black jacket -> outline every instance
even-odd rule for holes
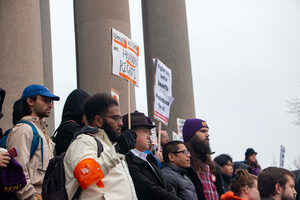
[[[194,185],[190,179],[184,174],[186,174],[186,170],[179,167],[170,163],[165,163],[163,166],[162,170],[162,174],[165,180],[172,188],[175,192],[177,196],[181,198],[183,200],[196,200],[198,199]]]
[[[147,155],[147,159],[151,166],[148,163],[136,156],[132,152],[126,153],[126,160],[135,188],[137,196],[139,200],[181,200],[168,189],[162,177],[161,172],[154,157],[151,154]]]
[[[70,143],[74,136],[74,133],[81,130],[83,126],[82,122],[83,110],[83,103],[85,99],[90,96],[83,90],[75,89],[77,90],[72,91],[68,97],[66,101],[63,109],[62,120],[61,124],[56,131],[57,131],[57,133],[54,138],[54,142],[56,143],[55,148],[56,154],[59,155],[64,152],[66,151],[70,144]]]
[[[198,195],[198,200],[205,200],[205,194],[204,196],[203,186],[201,181],[200,178],[199,178],[197,173],[193,167],[191,166],[188,170],[187,168],[187,172],[186,174],[190,179],[193,183],[196,189],[197,197]]]

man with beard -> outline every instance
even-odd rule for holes
[[[132,131],[128,130],[121,133],[121,128],[123,124],[122,118],[118,104],[110,95],[102,94],[96,94],[86,100],[83,107],[83,111],[85,115],[89,125],[84,127],[80,132],[85,134],[76,133],[77,137],[70,145],[64,157],[64,163],[66,183],[66,187],[68,199],[72,199],[80,186],[82,190],[78,199],[123,200],[135,200],[137,199],[133,183],[128,170],[124,155],[131,149],[135,147],[135,142],[136,134]],[[97,156],[98,148],[96,140],[100,141],[103,147],[103,151],[99,157]]]
[[[296,197],[297,193],[295,189],[294,176],[294,174],[286,169],[274,167],[268,167],[261,172],[258,177],[258,187],[262,200],[294,200]]]
[[[43,118],[49,117],[53,106],[53,100],[59,101],[59,97],[54,95],[45,87],[41,85],[29,85],[24,90],[21,98],[22,100],[23,116],[25,116],[21,119],[22,123],[17,123],[8,135],[6,143],[7,149],[14,153],[15,159],[22,167],[26,178],[27,184],[24,188],[15,193],[19,199],[28,199],[33,200],[38,199],[42,199],[41,195],[42,191],[42,184],[44,176],[44,173],[47,168],[49,161],[53,156],[54,146],[49,136],[46,123]],[[35,152],[31,150],[35,148]]]
[[[211,151],[209,143],[209,128],[204,120],[198,119],[187,119],[183,127],[183,138],[186,146],[191,153],[191,162],[192,166],[188,170],[187,176],[191,179],[195,186],[198,198],[198,199],[215,200],[219,200],[220,198],[218,193],[216,173],[216,167],[214,163],[211,159]]]

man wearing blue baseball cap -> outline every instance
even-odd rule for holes
[[[53,107],[53,100],[58,101],[59,97],[53,94],[45,87],[41,85],[29,85],[24,90],[22,95],[23,117],[15,126],[11,131],[7,139],[6,146],[9,151],[23,168],[24,173],[26,177],[27,185],[21,190],[15,193],[19,199],[29,199],[33,200],[38,199],[42,199],[41,195],[42,191],[42,184],[45,172],[47,168],[49,161],[53,156],[53,152],[54,146],[49,136],[46,123],[45,124],[44,118],[50,116],[51,110]]]

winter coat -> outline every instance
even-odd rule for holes
[[[205,194],[204,196],[203,186],[201,181],[200,178],[199,178],[197,173],[193,166],[191,166],[191,167],[187,169],[187,173],[186,174],[190,179],[193,183],[196,189],[197,196],[199,200],[205,200]]]
[[[97,144],[94,138],[88,135],[84,134],[79,135],[71,144],[66,152],[64,159],[64,163],[66,183],[66,188],[68,196],[71,200],[79,186],[79,184],[73,173],[78,163],[83,160],[88,158],[92,159],[98,163],[104,176],[101,180],[104,186],[103,188],[94,183],[89,185],[87,189],[81,191],[79,198],[79,200],[85,199],[92,200],[137,200],[134,186],[125,161],[125,156],[116,152],[114,145],[112,144],[104,130],[98,129],[93,135],[100,141],[103,146],[103,151],[99,157],[97,157],[97,150],[98,152]],[[92,133],[96,129],[89,127],[83,127],[82,132]]]
[[[138,199],[143,200],[152,200],[156,199],[163,200],[179,200],[180,198],[178,197],[168,189],[165,182],[163,178],[159,167],[154,157],[150,153],[146,158],[149,163],[136,156],[130,151],[130,152],[126,154],[126,160],[135,188]]]
[[[177,196],[181,198],[183,200],[195,200],[199,199],[197,197],[196,190],[191,180],[185,175],[186,172],[187,171],[177,166],[170,163],[165,163],[162,169],[162,173],[163,177],[165,180],[172,188],[175,192]]]
[[[39,142],[39,145],[32,158],[30,160],[30,150],[33,138],[33,133],[32,129],[29,124],[21,123],[16,125],[11,131],[7,139],[7,148],[8,150],[15,147],[18,153],[15,159],[23,168],[27,184],[24,188],[17,192],[16,192],[18,199],[28,199],[32,200],[37,198],[34,197],[35,193],[40,194],[42,193],[42,184],[45,172],[49,163],[49,161],[53,156],[54,145],[49,136],[48,131],[46,127],[46,123],[42,120],[41,123],[37,117],[26,116],[21,119],[31,122],[37,130],[39,135],[42,139],[43,143],[43,162],[42,164],[41,147],[41,142]]]
[[[230,181],[231,183],[231,177],[228,176],[224,174],[222,174],[221,169],[222,168],[218,165],[216,165],[216,170],[217,172],[216,177],[216,181],[217,191],[220,196],[228,191],[229,191]]]
[[[82,122],[83,110],[83,103],[85,99],[90,96],[83,90],[75,89],[77,90],[72,91],[68,97],[65,103],[62,116],[62,120],[61,124],[57,130],[57,134],[55,135],[54,140],[56,144],[55,147],[56,155],[60,155],[62,153],[66,151],[70,144],[70,143],[74,136],[74,133],[81,130],[83,126]]]

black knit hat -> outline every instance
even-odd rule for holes
[[[245,153],[245,157],[247,158],[252,155],[255,154],[257,154],[257,152],[255,152],[253,148],[248,148]]]

